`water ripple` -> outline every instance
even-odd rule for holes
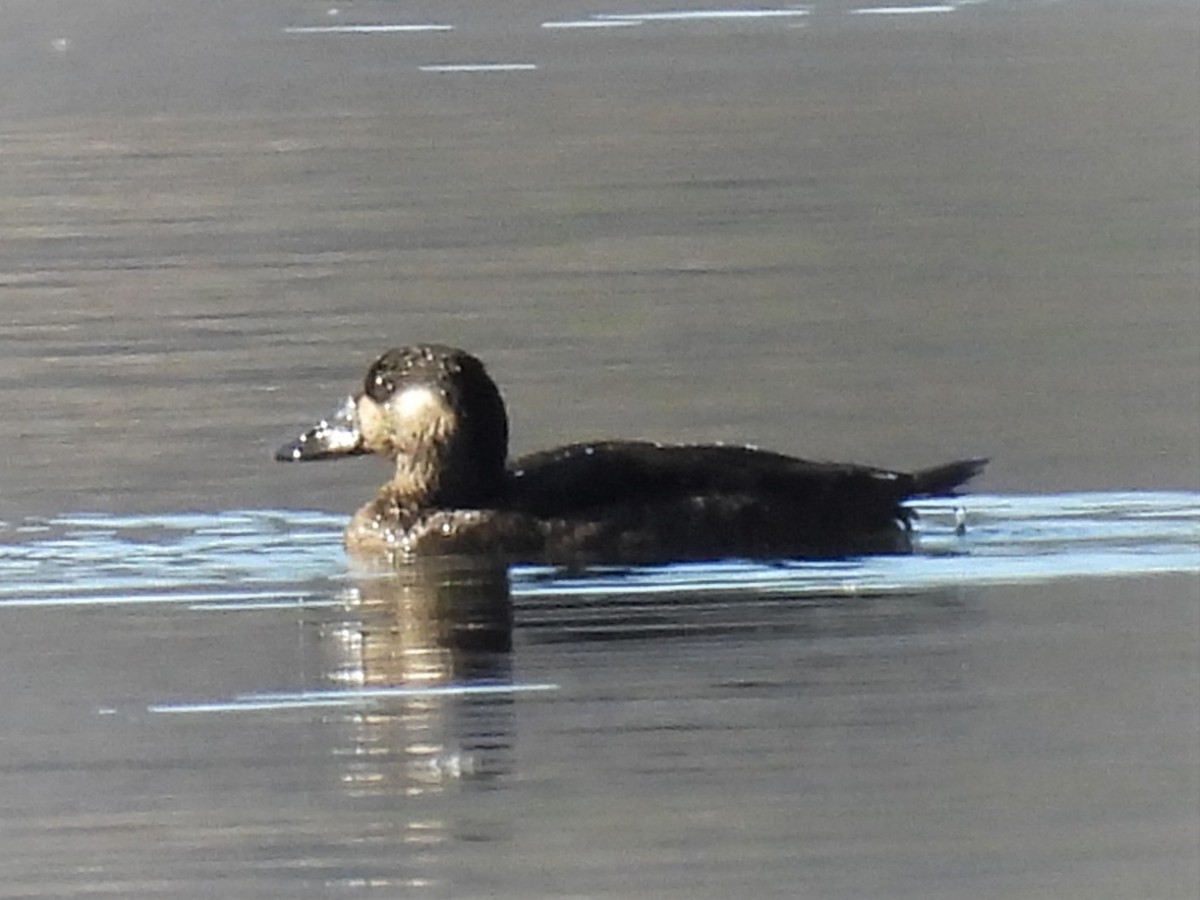
[[[1200,492],[1109,492],[1039,495],[975,495],[917,503],[917,552],[910,556],[870,557],[828,561],[726,562],[631,568],[600,568],[572,576],[547,568],[523,567],[513,570],[513,596],[544,602],[554,597],[586,601],[589,596],[718,592],[801,595],[896,593],[949,585],[1013,583],[1069,577],[1200,571]],[[169,602],[225,608],[330,604],[330,583],[350,580],[340,540],[341,516],[309,511],[240,510],[223,512],[120,516],[72,514],[0,525],[0,605],[31,606]]]

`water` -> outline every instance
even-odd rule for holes
[[[974,495],[917,502],[916,554],[767,564],[727,562],[631,568],[594,568],[582,573],[565,573],[553,568],[519,567],[513,573],[513,594],[535,617],[550,601],[618,592],[624,596],[685,593],[690,597],[727,591],[772,595],[899,595],[962,585],[1016,584],[1084,576],[1129,576],[1193,571],[1200,562],[1200,495],[1189,492],[1112,492],[1053,495]],[[247,510],[150,516],[69,515],[6,524],[7,542],[0,548],[1,602],[8,608],[173,603],[227,610],[304,607],[313,601],[302,593],[307,586],[347,577],[340,531],[344,516],[289,510]],[[318,606],[336,602],[324,597]]]
[[[1198,18],[1189,0],[870,4],[825,0],[806,6],[438,3],[45,0],[7,4],[0,55],[0,897],[1133,897],[1194,898],[1200,890],[1200,497]],[[506,393],[516,453],[593,438],[750,442],[785,452],[907,469],[977,454],[994,460],[964,499],[922,505],[919,552],[907,557],[597,570],[377,569],[345,558],[338,532],[383,476],[377,463],[276,467],[269,453],[343,396],[388,343],[447,341],[478,353]]]
[[[0,658],[8,693],[3,785],[9,893],[311,897],[369,891],[436,896],[524,896],[570,890],[586,896],[789,895],[798,887],[824,895],[975,896],[1037,894],[1048,881],[1111,897],[1145,889],[1167,896],[1195,879],[1197,688],[1200,495],[1186,492],[979,496],[923,504],[915,555],[767,565],[735,562],[571,573],[520,567],[495,584],[492,573],[348,566],[339,545],[340,517],[284,510],[148,516],[73,515],[9,524],[3,547]]]

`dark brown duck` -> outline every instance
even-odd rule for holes
[[[795,558],[906,551],[910,548],[906,499],[949,493],[983,469],[986,459],[966,459],[907,474],[847,463],[813,462],[747,447],[716,445],[666,445],[636,441],[584,442],[508,460],[508,421],[501,394],[479,360],[464,351],[438,344],[390,349],[371,366],[361,389],[349,397],[336,413],[275,453],[278,461],[306,461],[374,453],[394,462],[394,476],[352,519],[345,533],[346,547],[356,553],[389,553],[397,556],[488,555],[514,562],[585,563],[638,563],[727,558]]]

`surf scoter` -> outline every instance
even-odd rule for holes
[[[726,558],[826,557],[864,553],[903,552],[910,549],[906,499],[949,493],[983,469],[985,459],[965,459],[907,474],[846,463],[813,462],[748,447],[716,445],[667,445],[638,441],[582,442],[508,461],[508,420],[500,392],[478,359],[462,350],[440,345],[418,345],[387,350],[370,368],[363,384],[333,415],[276,452],[278,461],[306,461],[374,453],[395,462],[394,476],[350,521],[344,537],[349,551],[403,556],[491,555],[513,562],[580,564],[658,562]]]

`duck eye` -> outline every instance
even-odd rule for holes
[[[364,385],[364,391],[370,398],[380,403],[385,402],[395,391],[395,383],[382,368],[373,368],[366,377]]]

